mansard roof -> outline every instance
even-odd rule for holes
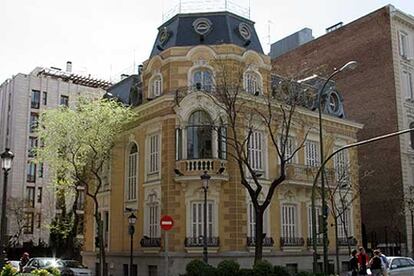
[[[151,53],[150,58],[171,47],[184,46],[211,45],[230,44],[234,44],[249,50],[253,50],[259,53],[263,54],[263,50],[254,27],[254,22],[250,20],[226,11],[224,12],[194,13],[186,14],[178,14],[163,24],[158,29],[159,31]]]

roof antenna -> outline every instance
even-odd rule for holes
[[[249,19],[251,19],[251,1],[249,0],[249,4],[248,13]]]
[[[179,2],[179,12],[181,15],[182,11],[181,9],[182,7],[181,3],[182,5],[181,0]]]

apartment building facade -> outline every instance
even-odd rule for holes
[[[10,247],[46,245],[49,243],[49,235],[50,223],[56,213],[56,202],[55,191],[46,164],[35,163],[35,148],[41,146],[36,134],[37,121],[41,112],[61,106],[73,107],[79,96],[98,98],[104,94],[104,90],[109,84],[108,82],[78,75],[71,72],[72,64],[68,61],[66,71],[56,68],[44,68],[38,67],[28,74],[19,73],[8,79],[0,85],[0,149],[9,148],[15,155],[9,176],[7,196],[8,200],[7,219],[7,232]]]
[[[335,78],[338,88],[342,91],[347,108],[346,116],[350,119],[364,124],[364,129],[357,134],[359,140],[413,127],[414,113],[413,105],[414,43],[414,17],[388,5],[303,45],[272,60],[273,72],[283,75],[308,74],[316,73],[322,76],[328,75],[348,61],[353,60],[358,62],[358,68],[352,72],[340,74]],[[390,255],[413,254],[413,227],[411,217],[413,211],[414,167],[413,143],[408,134],[364,146],[359,149],[362,221],[364,228],[364,245],[370,247],[381,247]]]
[[[160,229],[160,218],[164,215],[172,216],[175,225],[168,234],[169,268],[170,276],[185,272],[185,265],[192,259],[201,258],[202,250],[204,199],[200,177],[205,171],[211,176],[207,197],[207,227],[209,262],[214,265],[225,259],[234,259],[244,267],[251,267],[254,255],[254,229],[255,221],[252,204],[246,191],[241,184],[237,165],[226,149],[227,145],[221,138],[227,131],[211,131],[211,126],[226,120],[221,110],[213,101],[215,77],[219,72],[216,61],[234,64],[235,68],[243,70],[244,95],[254,102],[263,100],[279,82],[277,76],[272,76],[270,58],[264,55],[252,21],[228,12],[178,14],[160,27],[150,58],[144,63],[139,75],[131,76],[110,88],[108,92],[122,102],[132,106],[138,118],[125,132],[121,133],[112,153],[109,187],[101,197],[106,242],[107,268],[112,275],[128,275],[131,237],[128,233],[128,218],[132,211],[137,217],[133,239],[133,271],[139,271],[139,275],[164,275],[166,267],[164,259],[165,241],[165,232]],[[287,179],[276,191],[265,217],[264,257],[274,264],[286,266],[292,270],[312,270],[312,262],[310,212],[311,190],[313,178],[312,169],[319,164],[318,137],[315,127],[306,135],[308,126],[317,126],[317,112],[301,107],[297,111],[310,125],[294,128],[290,142],[298,145],[306,137],[306,142],[289,165]],[[277,155],[270,145],[268,133],[263,130],[256,130],[248,147],[255,167],[262,174],[260,181],[267,190],[271,179],[277,176]],[[362,125],[331,115],[324,115],[326,141],[325,150],[329,151],[356,140],[356,134]],[[86,232],[83,256],[84,263],[91,268],[99,268],[95,241],[96,226],[89,206],[85,223]],[[361,238],[359,199],[346,211],[346,224],[339,230],[341,240],[346,242],[351,235],[354,246]],[[329,226],[330,254],[334,252],[335,237],[333,228]],[[341,261],[348,260],[348,250],[343,241],[340,246]],[[350,149],[342,161],[356,160],[356,151]],[[333,224],[333,217],[329,216],[329,225]],[[330,163],[331,168],[338,166]],[[356,175],[353,180],[359,181]]]

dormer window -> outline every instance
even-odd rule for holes
[[[256,96],[262,93],[261,90],[261,77],[256,72],[248,71],[250,72],[246,72],[244,78],[244,87],[247,93],[249,93]]]
[[[162,91],[162,79],[160,75],[157,75],[153,77],[150,83],[150,93],[149,98],[154,98],[160,96]]]
[[[203,68],[202,69],[198,69],[193,72],[192,77],[192,82],[193,90],[199,91],[210,92],[212,91],[213,85],[212,73],[209,69]]]

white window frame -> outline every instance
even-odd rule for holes
[[[408,58],[409,53],[410,49],[409,35],[405,32],[403,31],[399,31],[399,45],[400,55],[404,58]]]
[[[257,71],[249,70],[244,73],[244,88],[246,92],[250,94],[255,95],[256,92],[259,92],[259,95],[263,94],[262,89],[262,78],[260,74]]]
[[[190,230],[189,235],[193,238],[199,238],[200,236],[204,236],[204,201],[192,201],[190,204]],[[215,237],[215,225],[214,227],[215,218],[214,201],[207,201],[207,237]]]
[[[126,155],[126,165],[125,174],[126,178],[125,185],[125,201],[128,202],[136,201],[138,197],[138,173],[139,151],[138,144],[134,142],[130,142],[127,148]],[[133,145],[134,143],[137,147],[137,152],[136,152],[132,154],[130,152]]]
[[[265,163],[264,165],[265,157],[265,143],[264,132],[256,130],[254,130],[250,135],[247,147],[248,147],[248,155],[249,163],[252,169],[258,171],[264,172],[265,170]]]
[[[286,203],[282,203],[281,210],[281,237],[286,238],[298,238],[299,236],[300,231],[299,218],[299,213],[298,206],[295,204]]]
[[[410,100],[414,99],[414,93],[413,80],[412,73],[406,70],[405,70],[403,71],[402,72],[402,87],[404,91],[402,92],[405,94],[405,98]]]
[[[317,234],[320,233],[320,225],[319,221],[320,217],[322,214],[322,208],[319,206],[315,206],[316,224],[316,232]],[[312,238],[312,206],[308,206],[308,238]]]
[[[305,165],[313,167],[315,167],[319,166],[320,162],[320,155],[319,142],[311,140],[306,140],[305,143]]]
[[[352,236],[353,235],[352,230],[352,211],[351,206],[346,206],[346,210],[343,212],[341,216],[344,218],[345,224],[344,226],[343,224],[340,217],[337,218],[338,230],[338,237],[341,238],[347,238],[347,236],[345,234],[345,228],[347,229],[348,237]]]
[[[148,197],[148,199],[146,203],[145,214],[145,231],[146,235],[150,238],[159,238],[161,235],[160,227],[159,224],[161,212],[160,203],[157,193],[153,192]]]
[[[154,134],[149,135],[148,140],[148,149],[149,153],[148,160],[149,161],[148,166],[148,174],[155,174],[159,173],[160,167],[160,134],[156,133]]]
[[[162,93],[163,85],[163,79],[161,74],[159,73],[158,73],[151,78],[150,83],[150,98],[152,98],[159,97]]]
[[[347,150],[345,150],[338,152],[334,157],[334,164],[335,178],[338,184],[341,185],[346,183],[343,182],[349,182],[349,171],[350,167],[349,160],[349,154]],[[339,147],[334,147],[335,150],[339,149]]]
[[[215,80],[215,76],[214,71],[212,67],[206,64],[201,64],[203,65],[197,65],[192,68],[190,68],[188,75],[188,84],[192,91],[196,91],[196,83],[194,79],[196,73],[200,71],[204,73],[202,73],[201,87],[200,91],[208,92],[212,92],[214,90]],[[209,72],[211,76],[211,82],[210,84],[211,86],[208,91],[206,88],[207,83],[205,81],[205,71],[209,71]]]
[[[247,237],[254,238],[255,236],[255,224],[256,226],[255,212],[254,207],[252,202],[251,201],[247,203],[247,215],[248,221],[247,219],[248,224],[247,227],[248,225]],[[263,233],[266,233],[266,237],[270,237],[269,224],[269,211],[268,213],[269,208],[269,206],[265,211],[263,215]]]

